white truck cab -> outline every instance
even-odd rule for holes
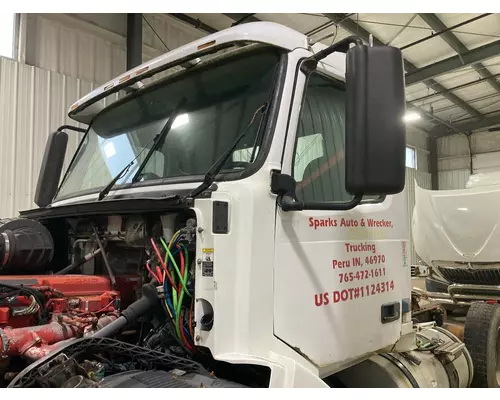
[[[143,212],[154,209],[164,213],[162,220],[164,236],[171,235],[176,206],[188,206],[196,217],[195,319],[194,345],[208,349],[215,360],[238,364],[253,364],[270,368],[269,387],[324,387],[336,385],[329,379],[337,374],[344,384],[422,387],[468,386],[472,372],[467,351],[453,335],[432,328],[415,327],[411,319],[411,284],[408,248],[409,232],[404,185],[405,166],[404,89],[402,57],[398,50],[388,47],[370,47],[351,37],[335,49],[311,43],[305,35],[273,23],[250,23],[229,28],[176,49],[120,75],[77,101],[69,110],[69,117],[89,126],[56,192],[49,183],[63,163],[42,170],[36,202],[41,208],[26,215],[39,218],[50,215],[90,214],[113,210],[118,213]],[[442,343],[453,343],[452,362],[460,378],[452,380],[444,366],[432,353],[419,354],[420,364],[411,361],[420,334]],[[175,67],[177,71],[143,86],[138,83]],[[104,99],[128,88],[129,94],[104,107]],[[214,165],[227,155],[224,161],[214,175]]]

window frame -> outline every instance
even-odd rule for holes
[[[406,151],[411,150],[412,154],[413,162],[413,166],[409,166],[407,163],[408,159],[407,161],[406,152],[405,155],[405,167],[408,168],[416,170],[418,169],[417,158],[417,148],[409,145],[406,145]]]
[[[332,82],[333,86],[337,87],[341,90],[345,90],[345,82],[332,76],[323,68],[318,65],[318,69],[302,71],[302,69],[308,58],[302,58],[297,64],[297,69],[294,84],[294,91],[292,100],[290,104],[290,111],[288,119],[288,129],[292,117],[293,109],[298,88],[299,77],[302,72],[304,79],[300,102],[300,112],[298,113],[293,140],[293,146],[285,145],[285,151],[292,151],[290,170],[290,175],[293,180],[293,176],[295,161],[299,126],[302,115],[304,109],[304,105],[307,94],[308,83],[312,74],[317,74]],[[350,210],[360,205],[371,204],[379,204],[385,201],[387,195],[379,195],[378,197],[372,198],[365,198],[357,199],[357,196],[352,196],[351,200],[347,202],[323,201],[317,201],[309,203],[304,203],[303,210],[325,210],[329,211]],[[287,140],[291,140],[287,132]],[[287,159],[283,157],[283,162]]]

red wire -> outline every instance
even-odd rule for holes
[[[158,283],[164,284],[164,279],[163,275],[159,266],[156,266],[156,270],[157,276],[162,280]]]
[[[166,273],[166,275],[172,286],[175,287],[175,285],[166,266],[164,261],[162,258],[158,248],[153,238],[151,238],[151,242],[158,258],[162,266]]]
[[[148,263],[146,263],[146,267],[148,271],[151,275],[153,277],[160,283],[162,283],[162,282],[156,274],[154,273],[153,272]]]

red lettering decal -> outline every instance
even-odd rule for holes
[[[318,307],[324,305],[328,305],[329,303],[329,298],[328,293],[324,292],[326,293],[322,293],[316,294],[314,295],[315,299],[315,305]]]
[[[334,291],[333,294],[333,303],[338,303],[340,300],[340,295],[339,291]]]
[[[348,293],[346,289],[344,289],[343,291],[342,289],[340,296],[341,296],[341,300],[343,301],[347,301],[348,299]]]

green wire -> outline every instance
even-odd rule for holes
[[[170,250],[167,245],[163,239],[164,238],[160,238],[160,240],[166,251],[176,271],[183,286],[183,293],[184,293],[190,297],[191,297],[191,295],[187,290],[186,285],[187,287],[187,274],[185,278],[185,279],[182,277],[179,269],[174,258],[171,253]],[[185,263],[186,265],[186,261],[185,259]]]
[[[184,290],[180,293],[180,297],[176,308],[176,331],[179,338],[182,338],[180,329],[179,324],[180,326],[180,317],[183,299],[185,290]],[[184,278],[183,276],[181,280],[183,283],[183,288],[185,288],[188,275],[189,266],[188,261],[188,254],[187,250],[184,245],[181,244],[181,248],[183,249],[185,256],[185,265]]]
[[[179,326],[181,309],[184,296],[184,292],[190,297],[192,297],[190,293],[187,290],[187,282],[189,266],[188,261],[188,252],[185,246],[181,244],[180,245],[184,252],[185,258],[185,268],[184,277],[182,276],[175,260],[168,246],[162,238],[160,238],[160,242],[161,242],[166,251],[166,262],[168,257],[172,263],[178,275],[183,287],[177,302],[177,292],[174,286],[172,286],[173,297],[174,307],[176,313],[175,320],[175,325],[176,333],[180,339],[182,337],[181,332]],[[175,275],[172,274],[172,280],[176,283],[175,279]]]

